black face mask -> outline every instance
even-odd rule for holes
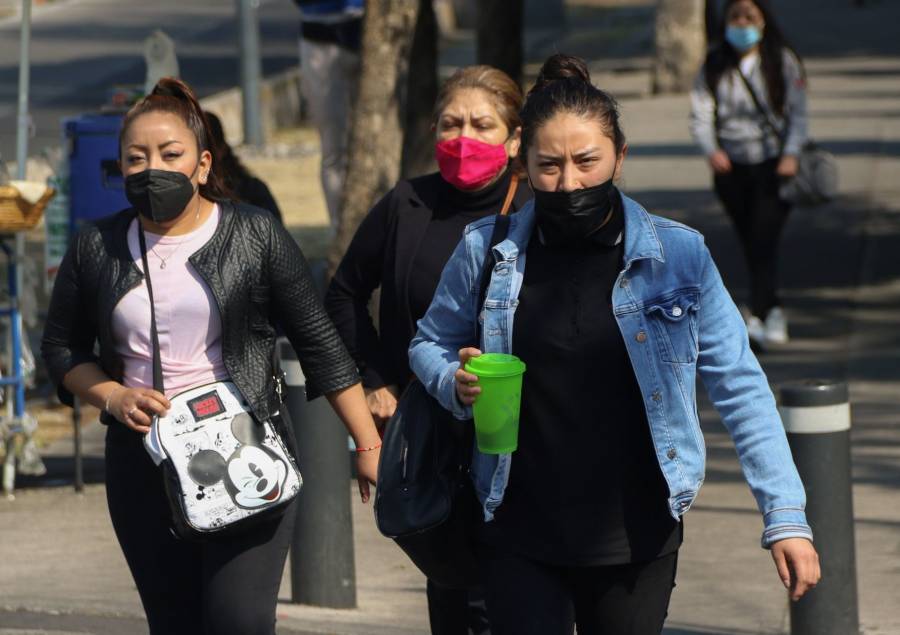
[[[133,207],[143,216],[156,223],[163,223],[175,219],[182,213],[196,191],[190,179],[181,172],[155,169],[148,169],[141,172],[127,176],[125,180],[125,195]]]
[[[598,185],[568,192],[562,191],[545,191],[532,188],[534,194],[537,223],[546,244],[550,246],[561,246],[580,240],[589,235],[603,225],[612,207],[613,181],[610,179]]]

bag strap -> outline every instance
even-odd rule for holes
[[[514,173],[513,172],[504,202],[499,213],[501,215],[507,215],[516,194],[518,185],[519,178],[518,174]]]
[[[153,357],[153,377],[154,389],[164,394],[164,385],[156,320],[153,294],[148,261],[146,241],[142,225],[138,219],[138,230],[142,261],[144,272],[144,278],[147,288],[150,303],[151,319],[151,337]]]
[[[508,214],[517,189],[519,179],[518,175],[514,173],[511,178],[505,199],[500,211],[495,219],[495,223],[485,256],[480,278],[479,300],[477,308],[476,315],[480,314],[484,304],[490,280],[491,271],[496,263],[493,254],[493,247],[505,240],[508,232],[510,221]]]
[[[748,91],[755,106],[758,112],[762,117],[765,124],[775,135],[779,141],[782,149],[786,140],[786,136],[778,128],[772,120],[769,111],[763,105],[756,92],[749,81],[738,65],[735,70],[736,70],[744,85]]]

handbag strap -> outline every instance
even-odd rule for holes
[[[507,215],[508,213],[517,190],[519,178],[518,174],[513,173],[511,177],[509,186],[503,204],[499,213],[501,215]]]
[[[504,202],[498,215],[495,219],[495,223],[483,264],[480,278],[479,301],[477,308],[476,315],[480,314],[484,304],[490,280],[491,271],[496,263],[493,254],[493,248],[505,239],[508,233],[510,221],[508,214],[518,186],[519,176],[514,173],[511,177],[510,184]]]
[[[153,377],[154,389],[164,394],[164,385],[156,320],[153,294],[148,261],[146,241],[142,224],[138,221],[138,230],[144,277],[149,297],[151,317],[151,337],[153,357]]]
[[[756,92],[748,79],[739,66],[737,66],[736,70],[744,85],[748,91],[755,106],[759,114],[762,116],[764,124],[769,128],[779,141],[782,150],[786,140],[786,135],[781,132],[772,120],[769,111],[763,105]]]

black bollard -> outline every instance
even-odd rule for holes
[[[307,403],[305,381],[296,354],[287,340],[281,337],[278,344],[280,363],[286,377],[285,406],[292,421],[298,445],[298,461],[304,484],[298,498],[296,523],[290,551],[292,602],[334,608],[356,608],[355,570],[351,503],[350,472],[347,458],[348,444],[346,431],[324,396]]]
[[[72,417],[73,425],[74,482],[74,488],[76,493],[83,493],[84,489],[83,468],[82,434],[81,425],[81,406],[79,397],[74,398]]]
[[[791,603],[791,635],[858,635],[859,630],[850,452],[850,407],[846,383],[826,380],[807,380],[782,386],[780,409],[795,463],[807,493],[807,515],[820,559],[823,580],[797,602]]]

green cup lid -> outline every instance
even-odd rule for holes
[[[524,373],[526,366],[517,356],[509,354],[495,353],[485,353],[477,357],[470,359],[465,366],[466,371],[474,374],[478,376],[493,377],[501,377],[517,375]]]

